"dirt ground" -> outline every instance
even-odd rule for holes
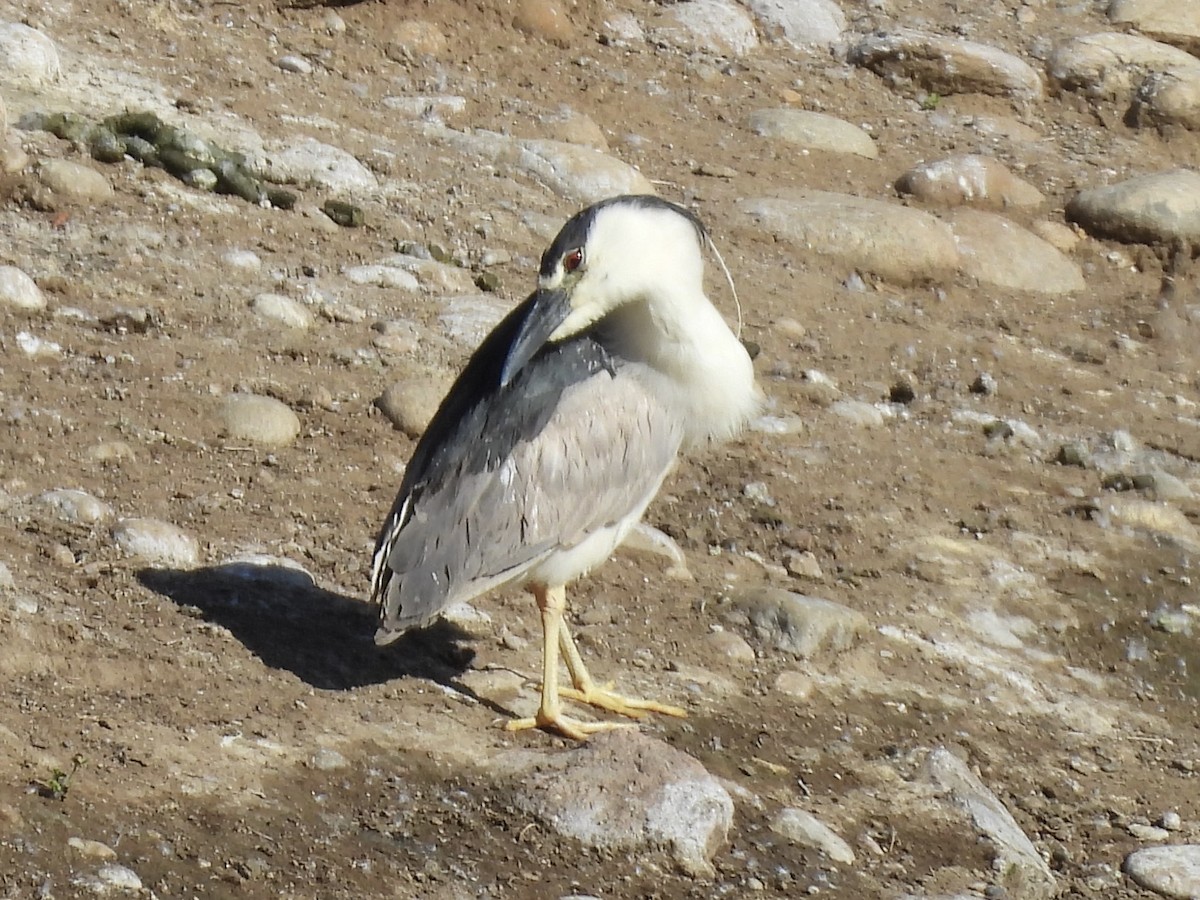
[[[0,209],[0,260],[32,273],[51,300],[46,314],[0,311],[0,555],[16,581],[0,611],[0,892],[8,898],[92,895],[78,877],[102,862],[69,845],[71,837],[103,842],[157,897],[701,897],[745,895],[750,877],[763,896],[891,897],[991,885],[991,850],[973,833],[894,805],[883,770],[940,743],[962,755],[1008,808],[1055,872],[1062,896],[1149,897],[1118,874],[1123,856],[1143,843],[1127,829],[1176,809],[1183,823],[1173,840],[1200,840],[1199,656],[1192,637],[1151,628],[1154,611],[1197,602],[1189,548],[1105,521],[1099,472],[1053,461],[1064,440],[1098,442],[1118,428],[1174,460],[1186,482],[1200,456],[1192,279],[1187,259],[1085,238],[1076,251],[1088,288],[1068,297],[1009,294],[962,279],[908,288],[873,281],[849,291],[841,266],[805,259],[756,230],[735,203],[782,187],[810,187],[893,200],[892,181],[916,161],[981,149],[1003,158],[1049,196],[1048,207],[1017,221],[1056,220],[1077,188],[1200,162],[1195,136],[1130,130],[1111,112],[1066,95],[1024,105],[977,95],[946,97],[933,109],[832,57],[769,45],[732,63],[698,61],[664,48],[597,41],[609,3],[567,6],[577,36],[567,47],[515,30],[507,4],[369,2],[296,10],[258,2],[54,3],[31,15],[61,47],[157,81],[198,121],[233,112],[269,139],[311,133],[356,155],[382,176],[407,184],[408,198],[369,207],[366,227],[330,231],[306,213],[187,201],[188,189],[131,161],[102,168],[117,191],[107,204],[33,203],[15,178]],[[366,598],[370,550],[412,447],[371,405],[406,365],[370,352],[373,322],[404,316],[436,329],[437,307],[421,296],[363,288],[363,321],[324,321],[295,335],[253,317],[246,305],[260,291],[332,283],[340,267],[379,259],[402,240],[444,244],[472,261],[499,249],[500,298],[515,302],[529,289],[544,239],[517,225],[526,210],[563,220],[575,209],[527,178],[463,165],[408,135],[377,101],[399,90],[462,93],[469,107],[455,124],[531,137],[552,136],[543,118],[565,104],[600,124],[614,155],[642,169],[664,197],[693,206],[712,229],[736,280],[770,414],[804,420],[795,435],[752,434],[685,459],[646,517],[681,544],[695,581],[666,579],[661,558],[626,552],[572,590],[580,640],[597,673],[689,707],[687,720],[655,719],[642,727],[747,792],[711,881],[685,877],[663,857],[588,852],[521,813],[487,760],[512,747],[566,751],[569,743],[537,731],[510,736],[499,725],[534,694],[538,632],[533,603],[514,590],[480,602],[493,624],[468,631],[444,623],[379,651]],[[854,651],[808,664],[768,651],[748,665],[715,658],[708,641],[729,586],[766,581],[861,610],[871,627]],[[1017,24],[1016,5],[896,1],[886,7],[845,3],[854,28],[912,22],[1016,50],[1102,26],[1102,9],[1037,4],[1034,24]],[[199,537],[203,567],[164,571],[121,554],[104,525],[64,524],[29,501],[53,488],[85,489],[124,515],[163,518]],[[1038,589],[1005,595],[1003,613],[1030,623],[1016,675],[948,655],[995,558],[1009,559]],[[802,106],[871,125],[882,159],[797,153],[748,133],[748,112],[785,102],[801,92]],[[216,401],[239,387],[278,397],[300,413],[304,430],[292,445],[268,450],[222,438]],[[837,868],[770,832],[771,813],[787,803],[808,807],[857,848],[857,864]],[[883,428],[851,428],[818,397],[805,371],[824,371],[848,398],[884,402],[900,380],[916,393]],[[236,581],[212,566],[247,551],[300,562],[320,587]],[[384,52],[396,24],[413,16],[438,23],[449,42],[437,63],[392,61]],[[934,538],[978,545],[981,563],[961,578],[927,571],[913,547]],[[952,414],[963,409],[1028,424],[1043,440],[993,439]],[[1015,117],[1043,135],[1030,145],[954,124],[979,116]],[[448,341],[421,347],[422,363],[452,371],[470,349]],[[778,566],[791,551],[812,551],[823,577],[791,579]],[[61,344],[62,356],[28,359],[14,346],[21,330]],[[260,274],[231,273],[220,257],[236,246],[264,259]],[[314,61],[322,77],[304,81],[273,63],[290,51]],[[780,673],[808,672],[816,688],[801,700],[776,688]],[[32,155],[80,158],[68,143],[27,134]],[[103,324],[127,308],[151,312],[146,328]],[[132,455],[104,462],[89,451],[119,440]],[[617,0],[648,25],[663,9]],[[773,506],[745,497],[750,482],[765,482]],[[969,390],[985,370],[999,385],[992,395]],[[695,671],[717,673],[710,689],[689,691]],[[731,315],[729,296],[711,273],[713,297]],[[346,24],[342,34],[321,27],[331,8]],[[1194,524],[1200,502],[1176,503]]]

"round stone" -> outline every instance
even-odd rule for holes
[[[88,203],[96,203],[113,197],[114,191],[107,178],[99,172],[85,165],[67,160],[54,159],[44,162],[38,169],[39,180],[53,192],[67,199]]]
[[[52,40],[37,30],[21,23],[0,23],[0,80],[36,87],[45,85],[57,79],[62,72],[58,52]]]
[[[116,543],[125,553],[152,562],[180,568],[189,568],[195,566],[199,558],[199,547],[195,538],[173,524],[157,519],[136,517],[119,520],[113,528],[112,534]]]
[[[290,444],[300,433],[301,424],[298,416],[287,405],[272,397],[240,393],[226,396],[221,404],[221,418],[229,437],[265,445],[278,446]]]

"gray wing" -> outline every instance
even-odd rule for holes
[[[387,549],[386,566],[391,575],[382,588],[381,626],[377,640],[384,642],[410,627],[426,623],[450,605],[516,579],[557,550],[572,547],[598,528],[614,525],[632,514],[640,514],[669,471],[680,445],[682,429],[627,365],[613,371],[602,369],[566,387],[549,400],[553,404],[535,432],[511,442],[508,450],[474,471],[467,465],[418,497],[410,496],[394,519],[394,531],[380,544]],[[501,424],[511,418],[501,409],[483,419]]]

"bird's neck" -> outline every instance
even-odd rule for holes
[[[691,292],[687,297],[676,299],[668,295],[659,295],[652,301],[629,303],[611,314],[619,319],[603,330],[604,342],[615,355],[646,366],[663,381],[660,399],[679,415],[689,444],[732,437],[758,411],[761,401],[749,355],[715,308],[705,299],[699,303]]]

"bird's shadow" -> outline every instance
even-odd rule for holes
[[[405,677],[426,678],[473,695],[455,681],[467,669],[475,653],[461,643],[468,633],[444,620],[405,635],[384,649],[374,645],[376,609],[364,602],[317,586],[304,571],[273,564],[234,563],[188,570],[148,568],[138,571],[138,579],[146,588],[168,598],[196,617],[221,625],[268,667],[290,672],[315,689],[344,690]]]

